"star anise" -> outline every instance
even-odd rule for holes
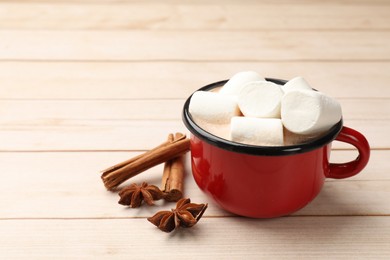
[[[148,218],[148,222],[149,221],[156,226],[161,230],[165,232],[171,232],[176,228],[180,226],[185,228],[194,226],[200,219],[207,208],[208,204],[199,204],[191,203],[190,198],[184,198],[177,201],[176,208],[169,211],[162,211],[158,212],[153,216]]]
[[[149,185],[144,181],[141,186],[134,183],[129,186],[122,189],[119,193],[120,199],[118,203],[123,205],[127,205],[133,208],[141,207],[142,201],[144,201],[149,205],[154,205],[154,200],[158,200],[163,198],[163,193],[157,186],[153,185]]]

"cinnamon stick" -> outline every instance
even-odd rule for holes
[[[130,178],[135,176],[140,173],[150,168],[159,164],[167,161],[179,156],[187,152],[190,148],[190,141],[185,135],[181,133],[177,133],[173,141],[167,141],[154,148],[153,149],[142,154],[113,166],[103,171],[101,177],[105,186],[109,190],[113,190],[122,183]]]
[[[161,190],[163,191],[165,190],[165,186],[170,174],[172,162],[172,160],[169,160],[165,162],[163,172],[162,181]],[[167,140],[168,142],[172,142],[174,140],[174,136],[171,132],[168,136]]]
[[[164,199],[168,201],[177,201],[182,198],[183,194],[184,169],[184,165],[182,155],[175,158],[166,162],[164,166],[164,169],[162,181],[162,190],[165,194]],[[173,136],[171,133],[168,137],[168,141],[173,140]],[[174,137],[177,138],[177,136]]]

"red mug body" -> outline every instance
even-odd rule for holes
[[[191,160],[193,176],[199,188],[209,195],[223,208],[228,211],[239,215],[258,218],[268,218],[286,215],[298,210],[310,202],[320,191],[324,183],[329,167],[330,144],[308,152],[290,155],[276,156],[265,156],[240,153],[223,149],[203,141],[191,134]]]
[[[193,176],[199,188],[208,195],[225,210],[238,215],[256,218],[269,218],[282,216],[290,214],[302,208],[315,198],[321,190],[326,178],[347,178],[360,172],[368,163],[370,152],[370,147],[365,137],[358,132],[342,125],[342,119],[324,135],[317,139],[301,145],[274,147],[266,147],[241,144],[222,139],[203,130],[193,121],[188,111],[189,104],[191,97],[186,100],[183,110],[183,122],[191,133],[191,164]],[[359,155],[354,161],[338,164],[329,163],[332,142],[334,139],[351,144],[357,148]],[[226,80],[205,86],[199,90],[207,91],[224,84]],[[276,79],[266,79],[278,84],[284,84],[285,81]]]

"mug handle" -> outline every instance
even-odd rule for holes
[[[353,176],[360,172],[367,164],[370,156],[370,147],[368,142],[366,138],[362,134],[357,131],[347,127],[343,127],[339,134],[335,140],[348,143],[352,145],[358,149],[359,154],[355,160],[349,162],[343,163],[330,163],[330,167],[328,173],[325,177],[330,178],[338,179],[347,178]]]

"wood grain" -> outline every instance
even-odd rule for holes
[[[386,6],[390,3],[386,0],[330,0],[325,2],[320,0],[262,0],[262,3],[274,5],[275,4],[302,4],[322,6],[325,5],[348,5],[352,4],[371,5],[377,5]],[[81,4],[86,3],[92,4],[109,3],[113,4],[130,3],[135,4],[144,3],[153,4],[160,3],[162,2],[159,0],[97,0],[18,0],[18,2],[23,3],[50,3],[55,6],[56,4],[73,3]],[[243,0],[239,2],[236,0],[216,0],[212,1],[204,0],[198,0],[194,2],[193,0],[165,0],[164,3],[169,4],[176,4],[183,3],[195,6],[201,4],[207,4],[212,5],[216,3],[221,3],[219,4],[227,3],[235,5],[240,5],[245,4],[247,5],[258,4],[259,0]],[[15,2],[12,0],[0,0],[0,2],[5,3]]]
[[[214,257],[219,258],[240,259],[244,256],[249,259],[270,258],[282,258],[295,257],[311,259],[316,258],[348,258],[352,255],[362,259],[372,258],[379,259],[385,259],[390,257],[390,250],[387,243],[390,235],[390,224],[389,217],[295,217],[270,220],[257,220],[241,218],[226,218],[222,219],[204,218],[191,230],[181,230],[172,234],[165,234],[158,230],[144,219],[122,219],[108,220],[104,219],[86,220],[14,220],[0,221],[0,228],[7,236],[0,236],[0,254],[7,257],[23,258],[27,256],[40,259],[49,257],[72,258],[129,258],[129,256],[137,258],[172,258],[172,254],[178,258],[189,256],[199,259],[209,259],[211,250]]]
[[[11,150],[78,150],[142,150],[149,149],[163,140],[167,133],[177,131],[188,132],[181,121],[181,111],[185,100],[135,100],[123,101],[113,100],[109,101],[95,100],[62,101],[38,100],[34,101],[28,100],[14,100],[10,101],[2,100],[0,104],[2,111],[0,109],[0,136],[3,140],[0,144],[0,150],[6,151]],[[344,125],[354,128],[364,134],[370,142],[372,148],[389,148],[390,144],[387,137],[390,127],[389,123],[390,103],[388,99],[338,99],[343,106]],[[353,149],[350,146],[336,142],[333,146],[337,149]]]
[[[0,98],[5,99],[143,99],[159,99],[186,98],[194,91],[207,84],[229,78],[237,72],[247,70],[254,70],[267,77],[279,78],[288,80],[296,76],[303,76],[315,88],[331,96],[338,98],[390,98],[390,90],[385,83],[390,82],[390,62],[249,62],[234,62],[116,62],[112,63],[94,62],[0,62]]]
[[[144,3],[140,2],[136,3],[123,2],[114,5],[106,3],[72,3],[58,2],[53,9],[51,3],[0,3],[1,29],[20,29],[39,30],[44,29],[67,30],[100,30],[137,29],[158,30],[162,29],[175,30],[282,30],[290,29],[295,30],[350,30],[373,29],[377,30],[390,29],[390,9],[375,5],[361,5],[357,4],[343,5],[324,5],[320,8],[316,5],[306,4],[267,4],[254,2],[250,5],[238,5],[234,3],[200,3],[196,5],[189,3],[180,3],[169,5],[165,3]]]
[[[56,125],[66,125],[66,121],[117,121],[119,126],[121,120],[125,124],[130,120],[181,120],[181,112],[186,99],[173,99],[139,100],[74,100],[70,101],[64,100],[0,100],[0,105],[3,109],[0,112],[0,123],[3,127],[28,125],[32,127],[37,126],[50,125],[51,122],[57,122]],[[343,112],[343,116],[345,120],[357,120],[361,119],[374,120],[390,120],[390,98],[382,99],[346,99],[340,98],[336,100],[341,104]],[[29,111],[29,113],[24,112]]]
[[[2,30],[0,34],[0,60],[60,60],[81,61],[85,60],[96,61],[170,61],[174,60],[187,61],[303,61],[390,61],[390,31],[345,31],[341,32],[333,31],[303,31],[298,34],[290,31],[274,31],[256,32],[234,31],[230,32],[220,31],[182,31],[178,33],[174,31],[143,31],[139,30],[123,31],[54,31]]]
[[[390,180],[388,159],[390,155],[390,90],[387,86],[390,79],[390,0],[263,0],[218,0],[214,1],[168,0],[71,0],[0,0],[0,231],[0,259],[143,259],[147,258],[192,259],[282,259],[286,258],[313,259],[390,259]],[[182,102],[194,91],[209,83],[229,78],[235,73],[244,70],[255,70],[267,77],[288,79],[302,75],[317,89],[340,100],[344,115],[344,124],[361,132],[368,138],[372,148],[370,162],[360,174],[344,180],[327,179],[320,195],[304,208],[291,216],[269,220],[259,220],[237,217],[222,210],[197,187],[190,173],[189,154],[186,158],[185,194],[195,202],[208,202],[210,206],[196,227],[171,234],[162,233],[144,219],[159,210],[172,208],[173,204],[160,202],[154,207],[130,209],[117,204],[118,196],[105,190],[100,177],[100,170],[138,154],[165,140],[167,133],[175,131],[187,132],[180,118]],[[357,151],[351,146],[334,141],[331,162],[347,162],[357,157]],[[147,182],[160,185],[162,168],[161,164],[127,182]]]
[[[158,206],[152,207],[145,206],[138,209],[132,209],[116,204],[119,198],[117,194],[106,190],[100,178],[100,171],[114,164],[132,157],[140,153],[130,152],[113,153],[108,152],[36,153],[2,153],[0,155],[0,171],[4,173],[13,173],[6,176],[6,181],[0,182],[1,198],[0,219],[18,218],[22,219],[29,218],[133,218],[152,216],[157,210],[173,208],[174,204],[170,203],[157,202]],[[352,178],[343,180],[327,180],[320,195],[308,206],[293,215],[299,216],[354,215],[390,215],[390,206],[387,199],[390,195],[390,178],[388,174],[389,165],[384,162],[390,155],[390,151],[373,151],[371,161],[364,171]],[[189,155],[186,156],[185,196],[189,197],[195,202],[209,202],[209,208],[205,214],[214,217],[229,216],[230,214],[222,210],[212,201],[204,195],[196,185],[191,175]],[[159,186],[161,181],[163,166],[159,165],[131,179],[124,184],[147,182]],[[355,151],[332,151],[332,162],[345,162],[357,156]]]
[[[4,125],[0,127],[0,136],[2,140],[0,144],[0,151],[73,151],[77,150],[88,151],[112,151],[145,150],[150,149],[165,139],[167,134],[171,132],[188,132],[181,120],[129,120],[125,121],[105,120],[96,121],[92,120],[48,120],[41,121],[39,125],[12,125],[8,126]],[[359,120],[344,120],[344,125],[352,128],[364,134],[369,141],[372,149],[388,149],[390,146],[390,141],[388,137],[390,126],[390,121],[361,119]],[[355,149],[346,143],[334,142],[333,147],[337,149]]]

